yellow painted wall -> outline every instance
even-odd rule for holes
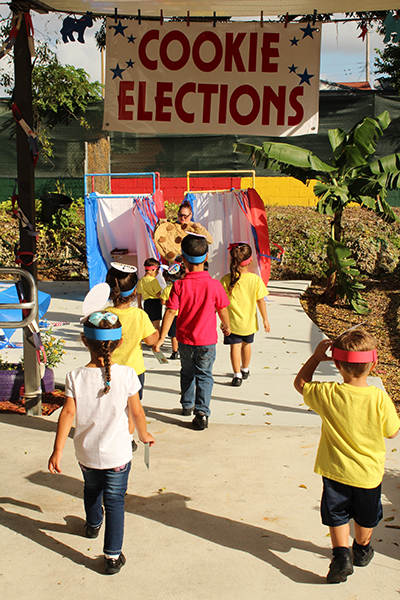
[[[265,205],[300,206],[315,206],[318,201],[313,192],[315,181],[311,180],[308,186],[291,177],[256,177],[256,189],[263,200]],[[241,183],[242,190],[252,186],[252,178],[242,178]]]

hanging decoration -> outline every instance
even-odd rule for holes
[[[34,30],[31,16],[29,12],[25,12],[24,14],[24,18],[25,22],[28,41],[28,45],[30,52],[31,58],[35,58],[34,35]]]
[[[15,45],[16,37],[20,28],[22,19],[22,14],[18,14],[13,17],[11,23],[11,27],[9,35],[7,39],[3,44],[0,50],[0,59],[10,52]]]
[[[29,144],[34,161],[34,166],[35,168],[39,157],[39,153],[37,137],[23,118],[15,102],[14,102],[11,107],[15,121],[22,127],[28,137]]]
[[[368,32],[368,28],[364,20],[361,25],[361,32],[358,38],[361,38],[364,43],[365,39],[365,38]]]
[[[22,227],[26,230],[27,235],[35,237],[39,237],[39,232],[34,230],[32,225],[24,213],[21,209],[18,204],[18,196],[16,193],[17,182],[15,184],[11,200],[12,204],[12,208],[13,214],[20,220]]]
[[[398,19],[397,12],[395,16],[393,12],[389,12],[386,17],[383,23],[384,28],[386,33],[384,39],[385,44],[389,42],[396,43],[400,42],[400,19]]]
[[[75,31],[78,35],[77,41],[81,43],[85,43],[84,35],[86,28],[90,28],[93,26],[93,22],[92,13],[88,11],[88,12],[79,19],[70,15],[65,18],[63,22],[63,26],[60,31],[64,43],[72,42],[76,41],[74,35]]]

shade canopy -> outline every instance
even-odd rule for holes
[[[284,2],[277,0],[154,0],[120,0],[116,1],[102,0],[55,0],[33,1],[24,4],[31,4],[32,8],[41,11],[73,12],[80,13],[92,11],[94,15],[114,14],[116,6],[120,15],[137,15],[139,8],[142,16],[156,16],[163,10],[164,17],[186,15],[188,10],[192,16],[210,16],[215,11],[217,16],[225,17],[229,16],[236,17],[259,16],[262,10],[265,17],[286,14],[296,15],[313,14],[315,9],[322,13],[335,13],[376,11],[385,10],[395,10],[399,8],[398,0],[324,0],[323,2],[314,0],[288,0]]]

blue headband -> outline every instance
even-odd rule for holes
[[[113,329],[104,329],[90,328],[84,324],[84,336],[88,339],[92,340],[105,341],[109,341],[120,340],[122,336],[122,327],[117,328]]]
[[[199,264],[205,261],[207,257],[207,253],[204,254],[200,256],[193,256],[186,254],[182,249],[182,254],[183,256],[189,263],[194,264]]]
[[[138,284],[138,281],[135,286],[131,289],[126,291],[120,291],[120,296],[123,297],[127,297],[129,296],[133,293],[136,288]]]

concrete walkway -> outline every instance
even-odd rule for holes
[[[178,600],[302,599],[399,598],[400,588],[399,513],[400,438],[387,442],[387,471],[383,483],[384,519],[374,532],[375,559],[366,569],[357,568],[347,583],[334,586],[324,583],[330,556],[330,540],[319,516],[320,478],[312,472],[319,436],[319,417],[307,410],[292,384],[296,372],[323,336],[301,309],[299,297],[307,282],[270,282],[268,310],[272,333],[258,332],[253,349],[250,378],[239,388],[230,387],[231,372],[228,349],[219,343],[215,368],[215,382],[209,428],[201,433],[189,429],[190,419],[179,415],[179,361],[160,366],[149,350],[145,350],[146,376],[144,400],[149,429],[158,443],[151,449],[150,470],[144,466],[142,445],[134,455],[126,504],[126,529],[124,547],[127,563],[119,575],[106,577],[102,573],[102,535],[96,541],[83,538],[82,477],[74,456],[72,434],[65,447],[61,475],[51,476],[47,471],[58,415],[37,418],[18,415],[0,415],[0,464],[1,468],[0,527],[3,552],[0,573],[2,596],[8,599],[82,598],[90,595],[97,600],[132,596],[137,600]],[[56,372],[56,380],[62,383],[67,371],[86,362],[89,355],[79,340],[81,302],[88,288],[85,282],[40,283],[41,290],[51,293],[52,301],[47,319],[54,322],[67,321],[68,325],[54,327],[53,332],[67,340],[67,360]],[[317,374],[319,379],[337,378],[329,365],[324,364],[325,371]],[[19,351],[12,350],[10,360]]]

